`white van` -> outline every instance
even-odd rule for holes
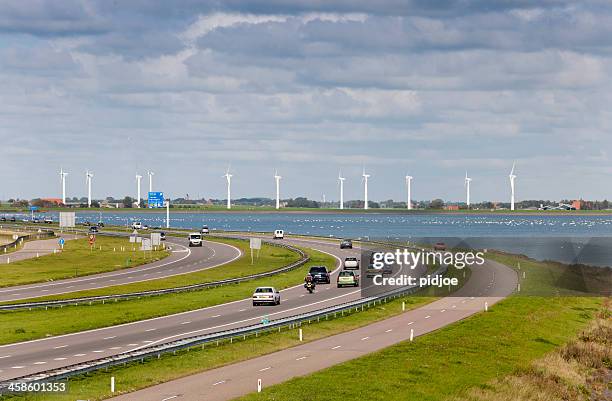
[[[133,222],[132,227],[132,229],[136,229],[136,230],[144,228],[143,227],[141,222]]]
[[[282,230],[275,230],[274,232],[273,239],[283,239],[284,237],[284,231]]]
[[[189,235],[189,247],[198,246],[202,246],[203,242],[202,241],[202,235],[199,233],[192,233],[190,234]]]

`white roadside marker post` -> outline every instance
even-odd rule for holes
[[[405,301],[402,301],[402,311],[405,311]]]
[[[485,302],[484,307],[485,305],[485,312],[489,311],[488,310],[488,302]]]
[[[302,342],[303,340],[303,333],[302,328],[299,328],[299,341]]]
[[[412,343],[414,336],[414,329],[411,328],[410,331],[410,340]]]
[[[115,391],[115,377],[113,376],[112,375],[110,384],[111,386],[111,393],[114,393]]]
[[[258,379],[257,386],[257,392],[260,393],[262,389],[262,379]]]

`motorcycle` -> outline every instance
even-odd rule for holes
[[[313,293],[315,289],[315,284],[313,280],[306,280],[304,286],[308,291],[309,293]]]

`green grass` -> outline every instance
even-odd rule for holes
[[[67,241],[63,251],[56,254],[50,254],[35,258],[15,262],[8,264],[0,265],[0,287],[19,285],[77,277],[116,270],[152,262],[161,259],[170,253],[165,250],[161,250],[149,252],[133,251],[135,244],[131,244],[127,238],[119,238],[98,236],[92,251],[86,238]],[[127,251],[119,250],[123,245]]]
[[[314,265],[323,265],[333,268],[337,261],[329,255],[312,250],[305,250],[311,258],[307,264],[297,269],[265,278],[257,279],[241,283],[197,291],[142,298],[104,304],[73,306],[46,310],[38,309],[28,311],[0,312],[0,344],[4,344],[42,338],[53,335],[64,334],[125,323],[187,311],[242,299],[249,298],[257,286],[270,285],[282,289],[300,283],[310,267]]]
[[[216,281],[224,279],[241,277],[274,270],[299,260],[299,254],[289,249],[262,244],[259,257],[254,259],[255,263],[251,264],[249,245],[247,241],[235,239],[210,238],[214,241],[227,244],[237,247],[243,252],[243,256],[232,262],[205,270],[177,275],[165,278],[103,288],[35,298],[26,300],[30,302],[64,299],[145,291],[163,289],[202,283]],[[15,302],[7,302],[3,304],[9,304]],[[18,302],[25,302],[25,299]]]

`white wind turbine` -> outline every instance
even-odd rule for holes
[[[137,191],[137,207],[140,208],[141,196],[141,179],[144,177],[136,173]]]
[[[92,200],[92,190],[91,192],[93,174],[88,169],[86,172],[86,183],[88,191],[88,208],[92,207],[91,206]]]
[[[339,172],[338,179],[339,184],[340,188],[340,203],[339,207],[340,209],[344,209],[344,185],[345,177],[342,177],[341,172]]]
[[[407,209],[410,210],[412,209],[411,190],[411,182],[413,178],[412,176],[408,175],[406,175],[405,180],[406,180],[407,192]]]
[[[60,175],[62,191],[62,202],[65,206],[66,202],[66,177],[68,174],[67,172],[63,171],[63,168],[61,168],[60,171]]]
[[[515,210],[515,180],[517,176],[514,174],[515,166],[515,162],[513,162],[513,165],[510,173],[509,176],[511,191],[511,195],[510,208],[511,210]]]
[[[278,173],[275,169],[275,173],[274,177],[276,184],[276,209],[279,209],[280,207],[280,181],[282,177],[279,175],[278,174]]]
[[[470,207],[470,183],[472,180],[472,179],[468,177],[467,171],[466,170],[465,180],[464,182],[466,190],[466,203],[468,210]]]
[[[225,175],[221,176],[227,179],[227,209],[231,209],[231,179],[233,175],[229,173],[230,168],[228,167],[225,174]]]
[[[364,167],[362,175],[362,181],[364,185],[364,209],[368,209],[368,178],[371,176],[368,174],[366,174],[365,169]]]
[[[147,171],[147,173],[149,181],[149,192],[153,192],[153,180],[154,172],[152,171]]]

